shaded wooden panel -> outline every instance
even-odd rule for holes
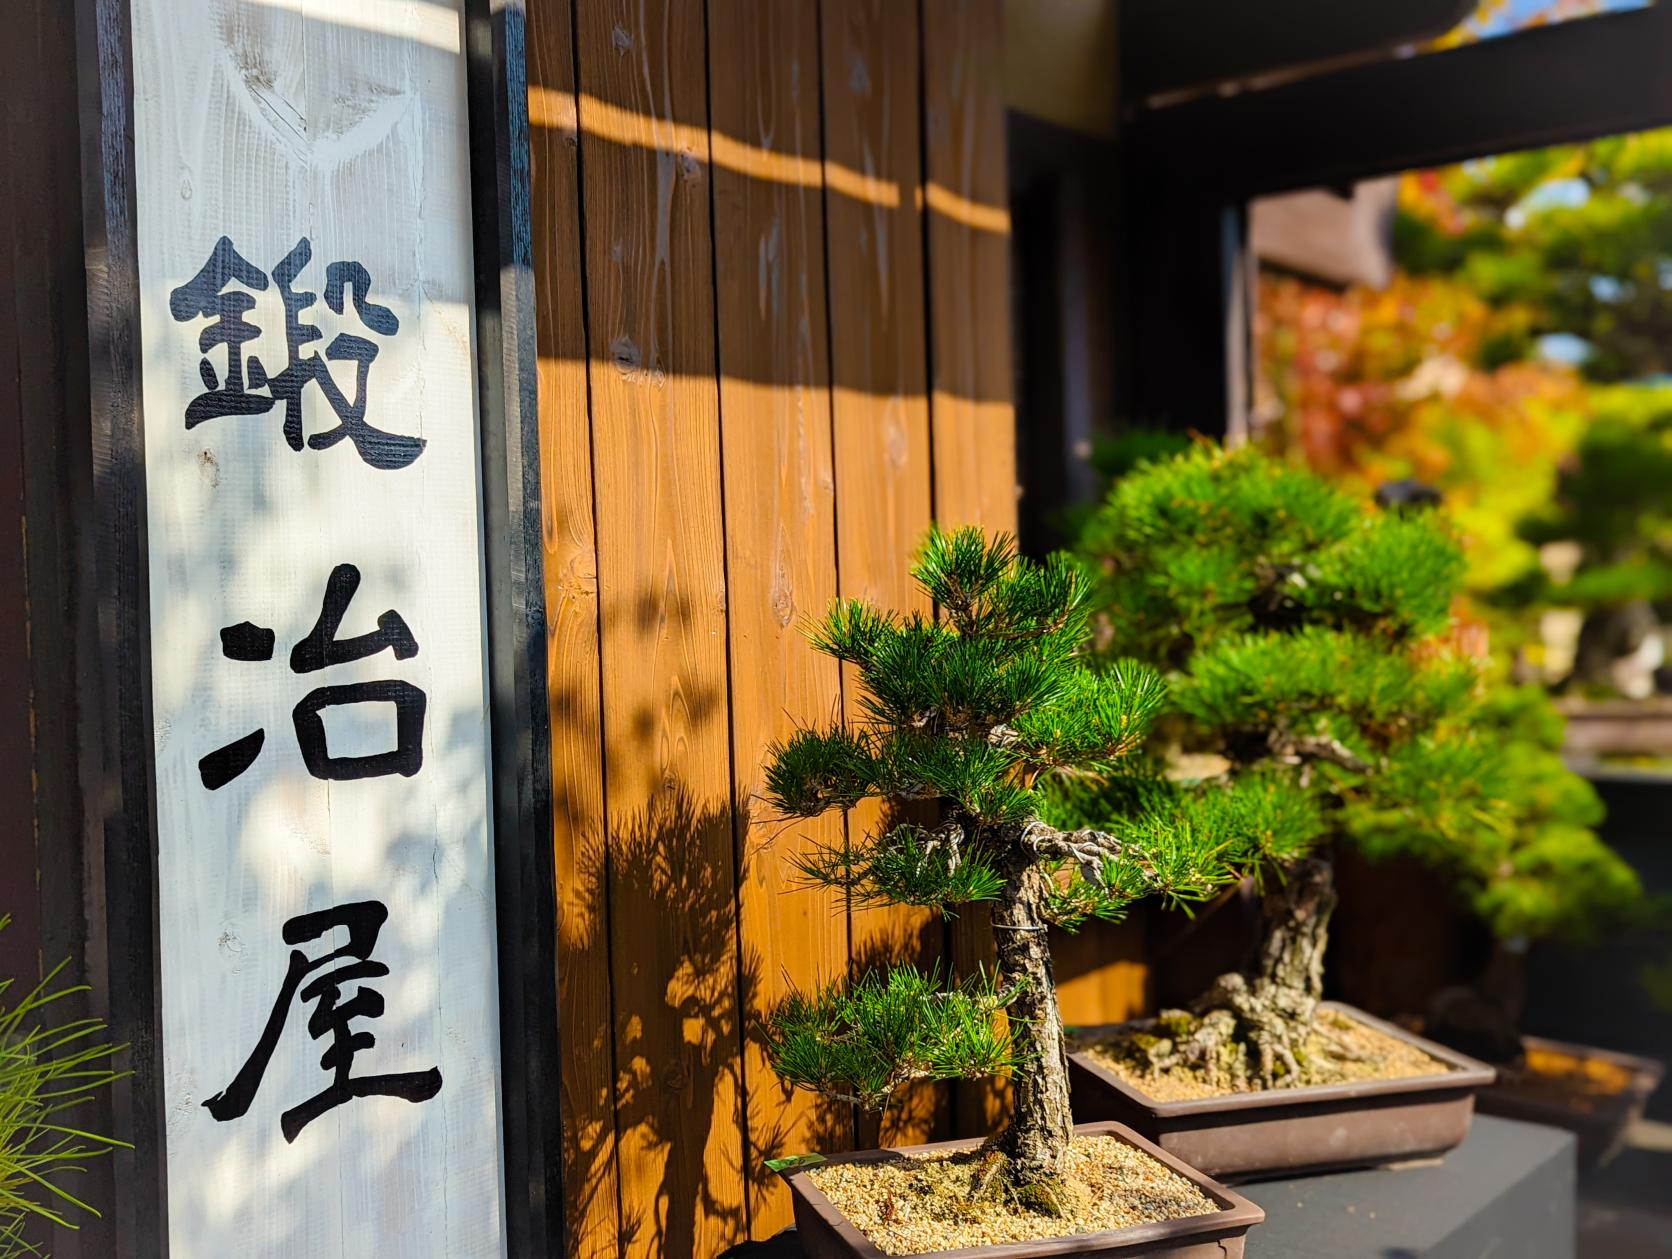
[[[932,517],[919,143],[919,37],[916,5],[895,0],[826,0],[822,14],[827,236],[836,500],[840,594],[899,609],[930,610],[910,576],[910,559]],[[851,939],[855,965],[906,959],[930,966],[940,958],[944,937],[940,919],[931,911],[889,906],[851,912]],[[928,1138],[945,1114],[945,1090],[922,1087],[904,1099],[879,1132],[873,1121],[861,1124],[860,1144],[904,1144]],[[880,810],[869,805],[852,811],[847,822],[855,840],[879,822]],[[848,717],[855,717],[853,678],[847,671]]]
[[[1131,920],[1116,924],[1092,921],[1074,933],[1054,931],[1051,936],[1052,959],[1064,1021],[1069,1024],[1091,1025],[1122,1021],[1144,1014],[1148,1007],[1148,975],[1144,921]]]
[[[0,982],[14,978],[21,989],[29,989],[40,975],[40,914],[34,807],[30,670],[23,448],[22,357],[30,351],[35,314],[22,306],[18,271],[27,243],[28,207],[18,203],[23,193],[12,176],[22,120],[9,107],[3,119],[7,176],[0,192],[0,204],[7,208],[0,237],[0,397],[0,869],[7,871],[0,892],[0,919],[10,918],[10,925],[0,933]]]
[[[1492,940],[1483,923],[1462,904],[1455,883],[1444,874],[1410,857],[1373,861],[1350,844],[1337,844],[1333,856],[1338,906],[1331,921],[1325,980],[1328,993],[1384,1018],[1425,1014],[1433,997],[1444,988],[1477,981],[1492,952]]]
[[[1016,531],[1016,469],[1010,326],[1008,181],[1005,163],[1001,0],[923,0],[925,184],[935,517],[944,526],[979,524],[989,531]],[[995,962],[990,919],[985,907],[972,907],[949,932],[954,966],[961,975]],[[1003,1120],[1003,1087],[976,1083],[957,1088],[956,1127],[961,1134],[987,1133]]]
[[[801,727],[826,724],[841,707],[839,665],[811,649],[802,631],[836,596],[835,510],[828,381],[818,94],[818,11],[816,0],[713,0],[709,7],[715,261],[728,573],[736,830],[739,858],[738,908],[745,1029],[752,1029],[791,988],[810,989],[844,975],[849,957],[845,903],[838,893],[798,886],[790,858],[812,845],[841,845],[842,817],[787,821],[763,814],[761,768],[769,744]],[[762,1160],[788,1153],[849,1148],[853,1137],[851,1109],[781,1085],[755,1038],[749,1034],[744,1060],[751,1233],[765,1238],[791,1222],[789,1196]]]
[[[13,925],[0,936],[0,975],[25,987],[61,962],[60,987],[89,983],[91,990],[62,998],[53,1008],[63,1021],[107,1012],[111,985],[99,954],[102,895],[84,897],[83,758],[96,756],[92,704],[82,705],[86,675],[101,660],[92,612],[95,575],[85,530],[93,514],[88,382],[88,308],[83,229],[75,5],[38,2],[10,6],[0,56],[0,263],[0,562],[0,915],[13,914]],[[26,1227],[24,1241],[62,1259],[105,1258],[124,1252],[116,1233],[118,1166],[134,1157],[96,1159],[64,1186],[105,1213],[102,1219],[74,1212],[79,1228],[53,1227],[38,1219]],[[76,1126],[101,1133],[117,1130],[111,1091],[101,1091],[76,1112]],[[123,1189],[139,1180],[128,1161]]]
[[[533,0],[528,21],[529,110],[535,279],[538,307],[540,443],[552,760],[561,1070],[560,1101],[564,1146],[565,1253],[583,1259],[615,1255],[620,1244],[604,812],[596,554],[580,221],[571,0]]]
[[[677,0],[584,3],[577,10],[578,77],[601,626],[619,1179],[624,1254],[710,1256],[746,1232],[739,1066],[740,1028],[726,652],[726,604],[709,203],[704,14],[701,6]]]

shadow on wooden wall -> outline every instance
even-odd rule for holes
[[[935,916],[901,909],[852,911],[829,893],[792,885],[787,860],[798,845],[875,824],[872,812],[787,827],[763,816],[756,799],[765,748],[800,725],[828,722],[853,701],[847,677],[804,644],[802,622],[839,595],[921,607],[907,567],[930,520],[1016,527],[999,0],[653,0],[640,4],[531,0],[529,46],[560,954],[567,1236],[572,1255],[709,1255],[788,1223],[787,1199],[761,1162],[776,1153],[923,1138],[952,1128],[945,1090],[922,1089],[882,1126],[782,1088],[753,1040],[755,1023],[789,986],[826,981],[877,958],[977,960]]]

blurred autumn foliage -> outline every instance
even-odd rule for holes
[[[1648,0],[1483,0],[1469,19],[1430,45],[1433,49],[1439,50],[1519,31],[1612,11],[1641,7]]]
[[[1411,477],[1441,489],[1468,542],[1469,587],[1503,609],[1493,625],[1498,646],[1538,653],[1537,614],[1558,606],[1583,614],[1591,639],[1613,643],[1618,656],[1637,651],[1672,615],[1672,479],[1633,477],[1632,469],[1666,468],[1672,455],[1672,129],[1493,158],[1402,177],[1394,229],[1395,279],[1383,290],[1358,285],[1340,291],[1285,274],[1262,274],[1256,323],[1259,370],[1254,418],[1255,440],[1326,475],[1370,487]],[[1604,534],[1586,524],[1608,509],[1613,526]],[[1603,682],[1605,651],[1586,666]],[[1648,679],[1658,661],[1643,655]]]

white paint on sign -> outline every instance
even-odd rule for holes
[[[460,2],[451,0],[132,0],[139,255],[159,850],[162,1011],[171,1255],[176,1259],[462,1259],[504,1255],[498,1027],[473,326],[472,245]],[[224,237],[236,254],[225,280],[192,287]],[[251,339],[230,345],[216,337],[244,324]],[[323,615],[329,589],[342,616]]]

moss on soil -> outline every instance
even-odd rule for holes
[[[884,1253],[891,1255],[914,1255],[970,1247],[1052,1239],[1212,1213],[1221,1209],[1190,1181],[1124,1141],[1108,1137],[1078,1137],[1067,1155],[1061,1217],[1026,1210],[992,1194],[972,1194],[972,1184],[987,1163],[980,1150],[948,1155],[919,1155],[878,1163],[823,1165],[807,1173],[819,1190]]]
[[[1414,1046],[1354,1020],[1335,1010],[1319,1014],[1318,1024],[1296,1056],[1302,1068],[1302,1078],[1284,1087],[1328,1085],[1367,1080],[1408,1078],[1445,1073],[1453,1068]],[[1143,1023],[1104,1040],[1079,1042],[1072,1046],[1156,1101],[1192,1100],[1248,1090],[1229,1083],[1238,1077],[1224,1064],[1211,1071],[1180,1063],[1156,1070],[1150,1059],[1170,1051],[1175,1040],[1187,1039],[1192,1029],[1160,1020]],[[1240,1052],[1240,1045],[1226,1044],[1225,1052]]]

